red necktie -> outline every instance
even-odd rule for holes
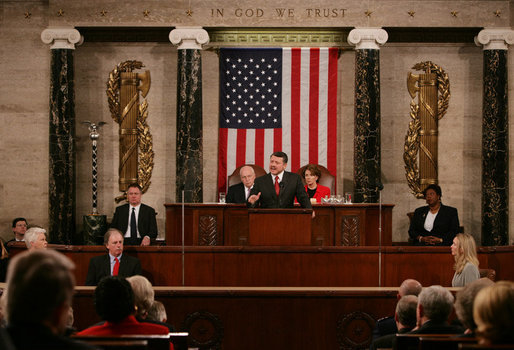
[[[113,269],[112,275],[115,276],[117,276],[119,271],[119,265],[120,265],[119,261],[117,257],[115,257],[115,263]]]
[[[277,175],[275,178],[275,191],[277,196],[279,195],[280,189],[279,182],[279,178]]]

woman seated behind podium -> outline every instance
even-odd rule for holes
[[[479,263],[477,256],[475,240],[470,234],[460,233],[453,239],[453,243],[451,247],[451,253],[455,260],[454,268],[455,272],[452,282],[452,287],[462,287],[480,278],[480,274],[478,269]]]
[[[305,189],[312,203],[321,203],[321,198],[326,196],[330,196],[330,188],[319,184],[319,180],[321,177],[321,172],[317,165],[312,164],[308,164],[302,172],[302,176],[306,184]]]

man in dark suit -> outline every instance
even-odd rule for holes
[[[396,337],[396,333],[406,333],[412,330],[416,325],[417,318],[416,317],[416,313],[418,298],[414,295],[406,295],[399,300],[396,306],[395,314],[394,318],[397,330],[393,333],[378,338],[372,342],[370,349],[374,350],[381,348],[392,348],[394,338]]]
[[[90,261],[89,267],[86,279],[85,285],[92,286],[96,286],[103,277],[108,276],[117,275],[125,277],[142,274],[141,264],[139,259],[127,255],[123,255],[123,235],[116,229],[112,228],[107,231],[104,237],[104,242],[109,254],[93,257]]]
[[[127,191],[127,197],[128,203],[117,207],[110,227],[118,229],[125,236],[125,245],[134,245],[149,246],[151,238],[156,238],[158,232],[157,227],[155,210],[151,207],[141,203],[142,195],[142,190],[139,184],[133,183],[128,186]]]
[[[7,283],[9,287],[4,291],[7,305],[6,312],[8,323],[5,334],[1,334],[0,348],[7,349],[4,337],[8,337],[13,345],[13,349],[22,350],[36,349],[41,350],[86,350],[95,348],[63,336],[66,330],[69,310],[71,306],[74,292],[75,282],[72,270],[76,267],[71,260],[56,250],[41,250],[27,251],[16,255],[10,264]]]
[[[433,285],[423,290],[419,295],[417,309],[417,324],[418,328],[408,333],[413,334],[460,334],[463,330],[461,327],[450,325],[447,321],[453,309],[454,298],[451,292],[447,289],[438,285]]]
[[[457,209],[452,207],[441,204],[442,191],[439,185],[431,184],[424,191],[424,195],[426,200],[427,206],[421,207],[416,209],[412,218],[409,230],[410,239],[417,245],[436,245],[451,246],[456,235],[459,231],[459,222]]]
[[[306,192],[301,178],[298,174],[285,171],[288,160],[287,154],[283,152],[274,152],[270,158],[270,163],[269,167],[270,173],[257,178],[251,191],[248,200],[248,206],[254,208],[254,207],[267,208],[293,208],[295,197],[303,208],[312,208],[309,197]]]
[[[254,184],[255,177],[255,173],[254,169],[250,166],[242,166],[239,172],[241,183],[230,186],[228,190],[226,199],[227,203],[246,203],[249,196],[251,190]]]

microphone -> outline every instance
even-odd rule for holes
[[[280,192],[281,191],[284,189],[285,185],[283,181],[279,183]]]
[[[376,189],[379,191],[383,190],[384,186],[383,186],[382,182],[378,182],[376,185]]]

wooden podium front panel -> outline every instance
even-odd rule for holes
[[[247,207],[239,208],[226,208],[224,215],[224,244],[230,246],[237,246],[248,245],[249,224],[248,211]]]
[[[312,221],[311,230],[312,232],[311,245],[318,246],[334,246],[334,220],[333,209],[329,207],[322,206],[318,206],[313,209],[315,213],[315,217]]]
[[[249,210],[249,245],[272,246],[274,245],[283,246],[311,245],[311,230],[312,210],[296,209],[256,209],[254,210]]]

